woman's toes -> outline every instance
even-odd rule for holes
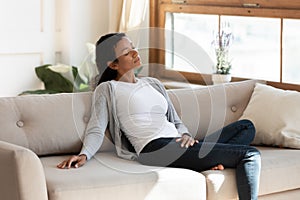
[[[221,164],[220,164],[216,166],[211,168],[211,170],[224,170],[224,166]]]
[[[218,170],[224,170],[224,166],[221,164],[220,164],[217,166]]]

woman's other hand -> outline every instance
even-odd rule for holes
[[[86,155],[82,154],[83,155],[75,156],[75,155],[70,157],[69,159],[65,160],[56,166],[59,168],[62,169],[70,169],[73,165],[76,168],[83,166],[86,162],[87,158]]]
[[[187,134],[183,134],[182,137],[181,137],[177,139],[176,138],[176,142],[181,142],[181,147],[183,147],[187,148],[194,145],[196,143],[200,143],[198,142],[200,141],[196,140],[189,135]]]

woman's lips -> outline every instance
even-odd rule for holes
[[[140,57],[138,56],[134,61],[134,63],[140,62]]]

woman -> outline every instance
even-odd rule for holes
[[[80,155],[73,156],[59,164],[58,168],[80,167],[96,153],[101,146],[106,128],[108,127],[117,151],[118,156],[126,159],[137,160],[142,164],[149,165],[185,168],[197,171],[201,171],[210,169],[221,170],[225,167],[236,168],[237,186],[240,199],[257,199],[260,168],[260,154],[258,150],[249,146],[255,135],[255,128],[249,120],[242,120],[233,123],[200,141],[194,139],[178,116],[163,86],[156,78],[135,78],[134,69],[141,66],[141,61],[137,51],[128,37],[123,33],[112,33],[101,37],[96,45],[96,59],[98,70],[101,75],[97,87],[94,92],[91,117],[86,129],[86,133]]]

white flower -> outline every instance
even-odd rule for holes
[[[95,51],[95,45],[91,43],[86,43],[87,48],[89,53],[91,53]]]
[[[96,47],[94,44],[90,43],[86,43],[88,54],[85,58],[81,64],[78,69],[78,73],[83,82],[87,84],[93,79],[93,77],[97,75],[96,57],[95,53]]]
[[[53,71],[59,73],[66,73],[72,70],[72,66],[59,63],[58,64],[50,66],[48,68]]]
[[[95,53],[96,47],[94,44],[90,43],[86,43],[87,48],[88,50],[89,56],[91,60],[92,63],[95,64],[96,57]]]
[[[73,73],[72,70],[72,66],[59,63],[58,64],[47,67],[52,71],[60,74],[64,77],[72,82],[74,81]]]

